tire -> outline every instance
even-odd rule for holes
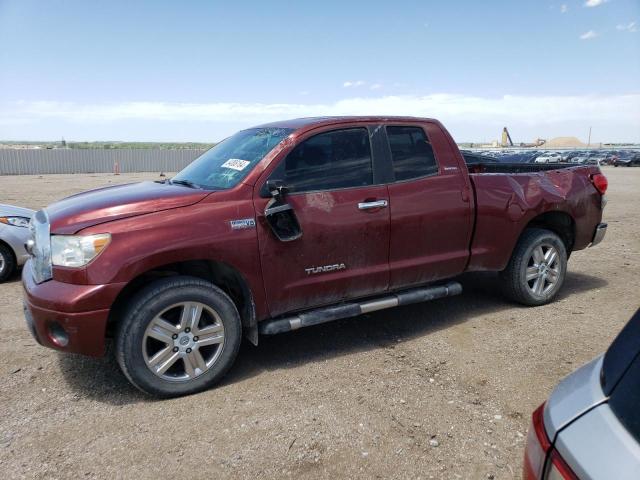
[[[193,277],[180,276],[162,279],[154,282],[135,295],[117,328],[115,346],[115,353],[120,368],[131,383],[143,392],[156,397],[167,398],[192,394],[210,388],[224,376],[236,359],[242,338],[242,328],[239,314],[232,300],[219,288],[203,280]]]
[[[528,306],[537,306],[546,304],[552,301],[563,285],[566,275],[568,257],[565,245],[558,235],[546,229],[530,228],[524,231],[517,244],[507,267],[500,274],[500,278],[505,295],[512,300]],[[555,259],[551,257],[555,251]]]
[[[15,272],[16,268],[16,260],[12,250],[6,245],[0,243],[0,283],[6,281]]]

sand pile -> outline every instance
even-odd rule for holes
[[[583,147],[588,146],[575,137],[556,137],[546,142],[544,145],[545,148],[564,148]]]

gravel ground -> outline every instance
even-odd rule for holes
[[[21,286],[18,278],[0,286],[0,381],[0,478],[300,478],[520,478],[524,442],[531,412],[548,396],[557,381],[604,350],[638,306],[640,254],[640,169],[605,169],[611,184],[605,216],[610,229],[603,245],[573,254],[565,286],[556,303],[539,308],[525,308],[510,304],[495,293],[495,276],[479,275],[462,278],[465,291],[460,297],[393,309],[261,340],[259,348],[244,344],[235,367],[218,388],[186,398],[164,401],[149,400],[128,384],[112,360],[65,355],[37,346],[24,325],[21,309]],[[0,202],[39,208],[65,195],[109,183],[152,178],[151,174],[130,175],[92,175],[0,177]]]

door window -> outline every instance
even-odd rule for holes
[[[371,150],[368,131],[366,128],[352,128],[321,133],[306,140],[293,149],[270,176],[271,179],[283,180],[289,189],[293,192],[304,192],[366,186],[372,184],[373,175]]]
[[[390,126],[386,128],[390,148],[394,172],[396,181],[406,180],[436,174],[438,169],[433,149],[423,129],[418,127]]]

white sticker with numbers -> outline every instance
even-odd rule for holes
[[[235,170],[240,171],[244,170],[250,163],[250,161],[248,161],[240,159],[231,158],[226,161],[222,166],[223,167]]]

